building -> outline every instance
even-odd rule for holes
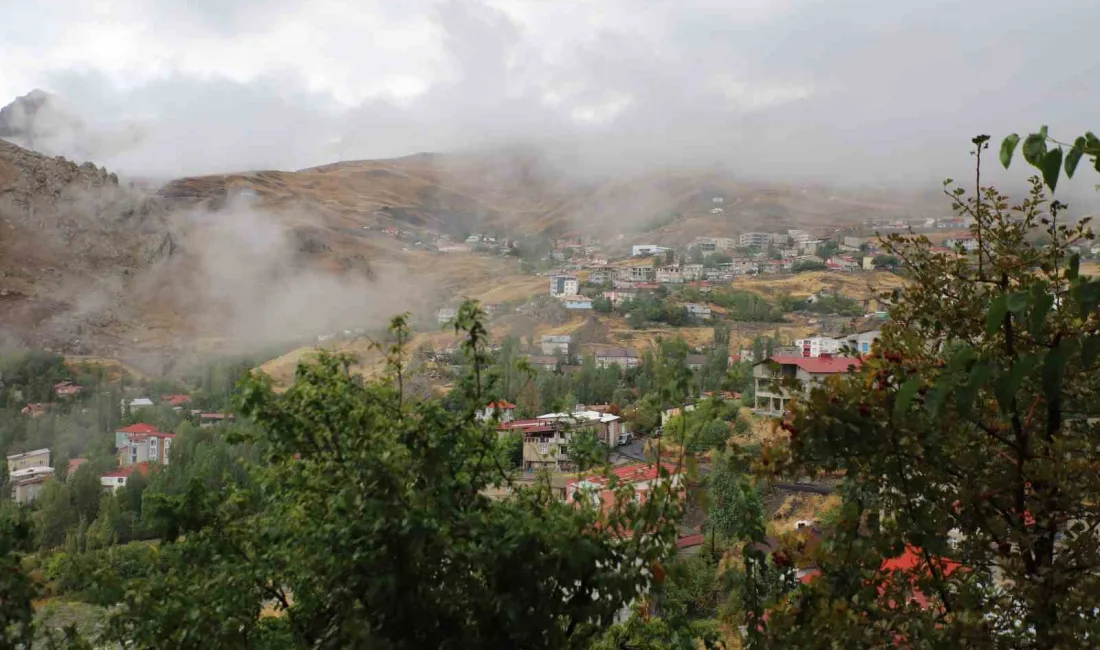
[[[62,398],[71,397],[78,395],[83,391],[83,387],[70,380],[64,380],[54,385],[54,391],[57,396]]]
[[[753,371],[755,386],[754,411],[764,414],[779,415],[786,411],[788,402],[793,396],[788,387],[780,385],[783,381],[792,378],[799,380],[806,395],[815,386],[820,385],[827,377],[846,373],[851,368],[857,368],[862,364],[859,358],[829,356],[820,356],[815,358],[792,355],[776,355],[754,364]]]
[[[654,270],[652,266],[648,265],[633,265],[618,268],[616,272],[616,278],[625,282],[642,283],[647,282],[653,278],[654,274]]]
[[[30,417],[35,418],[43,415],[56,404],[50,403],[29,403],[21,410],[21,414]]]
[[[540,345],[543,355],[559,355],[568,356],[570,346],[573,338],[569,335],[542,335]]]
[[[148,460],[127,466],[101,476],[101,486],[110,490],[116,491],[125,487],[129,479],[135,472],[144,477],[148,476],[150,468]]]
[[[554,275],[550,277],[550,295],[555,297],[560,296],[576,296],[579,292],[579,282],[577,276],[567,275]]]
[[[552,372],[557,371],[558,359],[556,356],[544,355],[528,355],[527,360],[532,367]]]
[[[555,471],[568,468],[572,465],[568,452],[569,433],[559,422],[548,422],[535,419],[513,421],[499,426],[498,431],[501,435],[519,431],[523,436],[522,461],[524,471],[546,470]]]
[[[592,284],[603,285],[610,283],[613,276],[609,270],[596,270],[590,271],[587,281]],[[603,264],[607,264],[605,260]]]
[[[54,468],[50,467],[50,452],[49,448],[44,448],[27,452],[10,455],[6,457],[9,480],[10,496],[11,500],[20,504],[27,504],[35,500],[48,479],[53,476]]]
[[[755,246],[758,247],[765,247],[772,243],[772,239],[771,234],[767,233],[750,232],[748,233],[741,234],[739,238],[739,247],[746,247]]]
[[[796,349],[800,350],[801,357],[816,358],[823,354],[834,355],[840,351],[841,345],[840,341],[836,338],[819,336],[795,340],[794,345]]]
[[[787,232],[789,239],[796,244],[809,241],[813,238],[810,233],[806,231],[797,229],[789,229]]]
[[[643,462],[613,468],[610,473],[613,477],[596,473],[585,477],[566,481],[566,502],[605,508],[613,506],[615,502],[615,487],[620,486],[631,486],[638,501],[642,501],[653,488],[669,481],[675,487],[679,487],[682,482],[682,476],[672,464],[663,463],[659,466],[653,463]],[[610,483],[614,480],[615,486]]]
[[[445,325],[454,320],[457,314],[457,309],[450,307],[446,307],[438,310],[437,315],[437,320],[440,325]]]
[[[171,395],[161,395],[161,403],[165,405],[169,406],[175,410],[181,410],[183,406],[190,404],[192,399],[189,395],[181,394],[175,394]]]
[[[128,400],[125,399],[121,400],[121,412],[125,414],[128,410],[132,413],[137,410],[144,408],[151,408],[155,406],[152,400],[148,398],[140,397]]]
[[[572,413],[552,413],[539,416],[535,419],[545,423],[556,422],[570,432],[587,431],[595,433],[598,439],[611,449],[630,440],[620,416],[607,412],[584,409],[583,405],[579,405]]]
[[[967,235],[949,238],[944,241],[944,246],[951,249],[955,249],[961,247],[964,251],[971,252],[978,250],[978,241],[974,236]]]
[[[590,298],[578,296],[573,296],[571,297],[564,297],[562,300],[562,304],[566,309],[575,310],[589,310],[593,309],[593,304]]]
[[[199,413],[199,424],[200,428],[207,428],[223,424],[227,422],[232,422],[235,418],[234,414],[213,412],[209,413]]]
[[[165,464],[169,463],[172,445],[176,434],[160,432],[154,425],[139,423],[116,430],[115,446],[119,461],[119,465],[123,468],[143,462],[155,462]]]
[[[8,471],[11,472],[31,468],[41,468],[50,466],[50,450],[46,448],[10,455],[6,457]]]
[[[870,353],[874,343],[881,335],[881,330],[877,329],[868,329],[855,333],[841,336],[836,338],[838,347],[838,351],[847,349],[857,354],[862,355]]]
[[[641,364],[641,360],[637,351],[629,348],[609,348],[595,354],[595,362],[598,367],[603,368],[616,365],[623,369],[635,367]]]
[[[606,291],[603,293],[603,297],[609,300],[613,306],[618,306],[626,301],[635,299],[637,294],[635,291],[615,290],[610,291]]]
[[[866,241],[863,237],[846,236],[841,239],[841,245],[854,250],[858,250]]]
[[[632,256],[636,257],[641,256],[647,256],[665,253],[671,249],[669,248],[651,244],[644,244],[642,245],[633,245],[632,250]]]
[[[709,320],[712,316],[712,311],[709,305],[701,303],[686,303],[684,306],[688,313],[692,316],[700,320]]]
[[[682,275],[685,282],[690,282],[702,280],[705,276],[705,267],[701,264],[684,264],[682,267]]]
[[[509,423],[514,421],[516,405],[503,400],[496,402],[492,402],[474,414],[479,421],[486,421],[498,418],[501,423]]]
[[[689,354],[686,358],[686,364],[689,369],[694,370],[700,370],[706,363],[707,359],[706,355],[700,354]]]
[[[658,268],[655,274],[655,278],[658,283],[665,284],[671,283],[675,284],[684,283],[683,271],[679,265],[672,265]]]

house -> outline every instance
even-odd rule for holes
[[[663,284],[667,284],[672,283],[676,284],[684,282],[682,269],[677,265],[671,265],[658,268],[655,274],[656,282]]]
[[[611,413],[584,409],[582,405],[578,405],[577,409],[570,413],[552,413],[539,416],[535,419],[545,423],[556,423],[568,431],[575,432],[586,430],[595,433],[599,440],[612,449],[629,440],[629,435],[626,431],[621,417]]]
[[[853,271],[860,267],[852,258],[843,256],[834,256],[827,259],[825,262],[826,267],[830,270],[845,271]]]
[[[794,244],[810,241],[812,237],[809,232],[797,229],[790,229],[786,232],[789,238]]]
[[[739,247],[746,247],[755,246],[758,247],[765,247],[772,243],[772,235],[768,233],[751,232],[747,233],[741,234],[739,238]]]
[[[540,345],[543,355],[559,355],[567,356],[569,353],[569,348],[573,338],[569,335],[542,335]]]
[[[641,256],[645,256],[661,254],[671,250],[670,248],[649,244],[644,244],[642,245],[633,245],[632,250],[632,256],[636,257]]]
[[[165,464],[169,464],[172,445],[176,434],[159,432],[155,426],[144,423],[138,423],[116,430],[115,446],[121,467],[126,467],[143,462],[155,462]]]
[[[794,345],[795,347],[803,357],[816,358],[823,354],[834,355],[840,351],[841,345],[840,341],[835,338],[818,336],[795,340]]]
[[[438,309],[437,316],[437,320],[440,325],[445,325],[453,321],[457,314],[457,309],[450,307]]]
[[[578,296],[573,296],[571,297],[566,297],[562,299],[562,304],[566,309],[575,310],[589,310],[593,309],[592,301],[590,298]]]
[[[702,320],[709,320],[712,316],[712,311],[709,305],[701,303],[686,303],[684,306],[688,313],[695,318]]]
[[[514,420],[516,405],[503,400],[495,402],[491,402],[482,409],[475,413],[476,418],[480,421],[487,421],[498,418],[501,423],[508,423]]]
[[[786,411],[788,402],[794,396],[786,386],[776,385],[786,379],[795,378],[802,382],[803,390],[806,395],[815,386],[821,384],[827,377],[846,373],[851,368],[858,368],[861,364],[860,358],[840,357],[825,355],[814,358],[792,355],[775,355],[752,365],[755,385],[754,411],[764,414],[779,415]]]
[[[128,408],[131,413],[139,409],[155,407],[152,399],[141,397],[128,400],[125,399],[121,400],[121,411],[124,415]]]
[[[53,476],[54,468],[50,466],[50,452],[48,448],[35,450],[6,456],[11,500],[20,504],[26,504],[32,502],[39,494],[47,480]]]
[[[864,355],[870,353],[874,343],[881,335],[881,329],[871,328],[851,334],[837,337],[838,350],[842,350],[846,348],[860,355]]]
[[[635,291],[621,290],[603,291],[603,297],[609,300],[613,306],[620,306],[624,301],[636,299],[635,298],[637,294]]]
[[[944,241],[944,246],[950,249],[956,249],[960,247],[965,251],[970,252],[976,251],[978,248],[978,242],[975,237],[968,235],[964,235],[952,238],[949,238]]]
[[[703,264],[684,264],[682,267],[682,274],[684,282],[690,282],[702,280],[705,275],[705,269]]]
[[[852,250],[858,250],[866,241],[866,239],[861,237],[846,236],[841,239],[841,245]]]
[[[634,492],[636,500],[643,501],[652,489],[671,481],[672,487],[679,487],[682,483],[682,475],[675,466],[665,463],[658,465],[654,463],[640,462],[613,468],[609,475],[595,474],[566,481],[566,501],[580,505],[603,508],[614,506],[616,486],[629,486]]]
[[[615,365],[625,369],[638,366],[641,362],[640,356],[636,350],[625,348],[609,348],[595,354],[595,360],[597,367],[604,368]]]
[[[544,355],[528,355],[527,358],[528,363],[533,367],[552,372],[556,371],[558,363],[558,359],[556,356]]]
[[[874,266],[874,257],[870,255],[867,255],[862,258],[862,270],[867,271],[873,271],[875,267]]]
[[[192,399],[189,395],[181,394],[175,394],[171,395],[161,395],[161,403],[169,406],[176,410],[181,410],[183,406],[191,403]]]
[[[101,476],[101,486],[109,489],[113,492],[125,487],[129,479],[135,472],[144,477],[149,475],[150,468],[149,461],[145,461],[123,467],[119,469]]]
[[[199,424],[200,428],[207,428],[233,421],[235,420],[235,416],[230,413],[208,412],[199,414]]]
[[[709,211],[712,214],[720,214],[724,212],[725,211],[721,208],[717,207],[713,208]]]
[[[523,434],[522,465],[525,471],[550,470],[559,470],[571,467],[571,461],[568,454],[568,442],[571,434],[558,422],[529,419],[525,420],[515,420],[509,423],[502,423],[497,430],[502,435],[517,431]]]
[[[700,354],[691,354],[686,356],[686,364],[689,369],[694,370],[700,370],[706,363],[707,359],[706,355]]]
[[[576,296],[579,292],[579,282],[577,276],[567,275],[554,275],[550,277],[550,295],[555,297],[560,296]]]
[[[42,416],[56,404],[52,403],[28,403],[21,411],[22,415],[28,416],[33,418]]]
[[[83,391],[83,387],[70,380],[64,380],[54,385],[54,391],[57,396],[63,398],[79,395]]]
[[[592,284],[605,285],[611,282],[612,276],[611,272],[607,270],[594,270],[589,273],[587,281]],[[606,259],[603,263],[606,264]]]
[[[32,468],[50,467],[50,449],[46,448],[6,456],[7,468],[9,472]]]
[[[88,459],[84,458],[73,458],[69,460],[67,468],[67,474],[68,480],[71,480],[75,472],[78,468],[86,463]]]
[[[685,413],[689,413],[695,410],[696,406],[693,402],[682,406],[676,406],[661,410],[661,427],[663,428],[672,418],[680,416]]]
[[[654,270],[652,266],[648,265],[632,265],[618,268],[616,272],[616,278],[623,281],[630,282],[647,282],[654,276]]]

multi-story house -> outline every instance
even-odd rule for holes
[[[50,466],[50,452],[47,448],[6,456],[11,500],[20,504],[30,503],[37,497],[47,480],[53,476],[54,468]]]
[[[740,247],[748,247],[750,246],[765,247],[772,243],[772,235],[768,233],[751,232],[741,234],[739,238],[739,243]]]
[[[800,381],[803,393],[807,394],[814,386],[822,384],[827,377],[846,373],[851,368],[858,368],[862,361],[858,358],[823,355],[815,358],[796,355],[775,355],[754,364],[753,371],[755,385],[754,410],[758,413],[778,416],[787,410],[788,403],[794,396],[790,389],[782,384],[784,380],[794,378]]]
[[[475,417],[480,421],[488,421],[497,417],[501,423],[509,423],[514,421],[516,405],[503,400],[496,402],[491,402],[482,409],[475,413]]]
[[[169,464],[172,445],[176,434],[159,432],[155,426],[143,423],[137,423],[116,431],[116,446],[120,467],[126,467],[143,462],[152,462],[164,464]]]
[[[576,296],[579,292],[579,282],[577,276],[567,275],[555,275],[550,277],[550,295],[555,297],[560,296]]]
[[[874,343],[881,335],[881,330],[877,329],[868,329],[855,333],[841,336],[836,338],[839,350],[847,349],[860,355],[869,354]]]
[[[632,265],[618,268],[616,272],[616,278],[623,281],[636,283],[647,282],[653,278],[654,270],[651,265]]]
[[[640,356],[636,350],[625,348],[609,348],[595,354],[595,362],[598,367],[603,368],[616,365],[624,369],[638,366],[641,362]]]
[[[690,315],[700,320],[709,320],[712,316],[712,311],[709,305],[701,303],[686,303],[684,306]]]
[[[677,265],[671,265],[658,268],[655,275],[656,281],[662,284],[677,284],[685,282],[682,268]]]
[[[541,350],[543,355],[560,355],[567,356],[569,353],[569,349],[573,338],[569,335],[542,335],[540,343]]]
[[[800,350],[800,354],[804,357],[815,358],[824,354],[833,355],[840,351],[841,343],[838,339],[830,337],[824,337],[818,336],[795,340],[794,343],[796,349]]]

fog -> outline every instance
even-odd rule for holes
[[[1057,0],[1036,7],[1021,0],[982,0],[968,3],[775,0],[649,2],[500,0],[495,2],[204,2],[113,0],[92,4],[70,0],[46,5],[19,2],[0,31],[0,60],[11,62],[0,75],[0,97],[11,97],[41,86],[79,110],[86,132],[94,134],[97,162],[125,174],[163,177],[257,168],[297,169],[341,159],[392,157],[423,151],[450,151],[521,141],[560,149],[578,174],[615,174],[660,166],[717,165],[749,179],[923,188],[967,172],[969,138],[980,132],[1000,136],[1050,123],[1053,135],[1071,138],[1087,128],[1098,98],[1096,58],[1089,51],[1100,5]],[[72,144],[55,135],[58,150]]]

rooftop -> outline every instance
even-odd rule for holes
[[[768,362],[773,362],[782,365],[795,365],[808,373],[817,374],[834,374],[845,373],[851,368],[859,368],[861,364],[861,359],[853,357],[838,357],[830,356],[808,357],[793,355],[776,355],[753,365],[758,365]]]
[[[143,423],[136,423],[126,427],[116,430],[121,433],[146,434],[153,434],[160,433],[158,429],[154,425]]]
[[[128,477],[136,471],[143,476],[147,476],[149,472],[149,462],[147,461],[121,468],[112,472],[102,475],[102,478],[117,478]]]

